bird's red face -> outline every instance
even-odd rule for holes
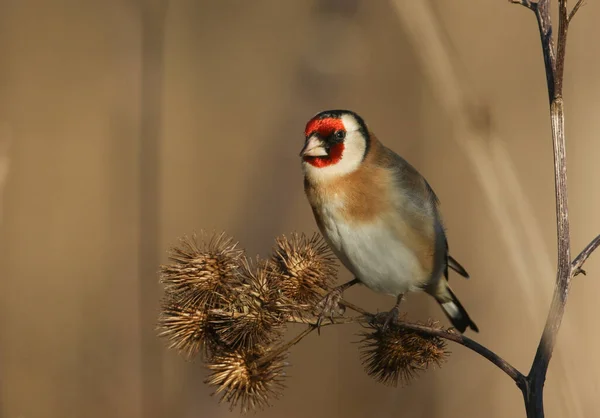
[[[356,170],[362,163],[369,149],[370,139],[367,127],[361,117],[349,110],[328,110],[319,113],[306,124],[305,133],[305,143],[300,155],[303,161],[302,166],[306,180],[310,182],[317,182],[326,181],[346,175]]]
[[[304,161],[313,166],[319,168],[330,166],[339,162],[342,158],[345,146],[344,139],[346,135],[346,131],[341,118],[331,117],[320,118],[317,116],[308,122],[305,129],[305,134],[306,142],[300,154]]]

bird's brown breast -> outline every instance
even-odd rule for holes
[[[335,207],[337,214],[350,224],[355,223],[371,222],[392,209],[392,203],[389,198],[389,190],[385,190],[391,182],[390,173],[383,169],[378,167],[363,166],[353,172],[338,178],[315,184],[305,181],[305,190],[309,201],[314,210],[319,214],[322,207]]]
[[[390,194],[390,187],[394,182],[392,173],[376,163],[380,155],[380,144],[373,135],[370,151],[365,159],[357,169],[349,173],[324,181],[312,182],[305,178],[305,190],[309,201],[314,210],[318,211],[325,206],[335,206],[339,215],[348,223],[358,223],[369,222],[392,210],[393,204]]]

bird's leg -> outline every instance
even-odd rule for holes
[[[358,278],[356,278],[333,289],[317,304],[316,308],[321,311],[320,312],[317,318],[316,326],[320,335],[320,327],[325,316],[329,315],[333,323],[334,313],[340,312],[343,314],[345,308],[340,306],[339,302],[342,298],[344,291],[356,284],[360,282]]]
[[[399,311],[399,307],[401,303],[404,298],[404,294],[402,293],[397,296],[397,300],[396,303],[392,309],[386,314],[383,314],[386,316],[385,319],[382,329],[384,332],[389,326],[389,325],[394,323],[398,320],[400,309]]]

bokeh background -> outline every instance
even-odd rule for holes
[[[161,292],[156,271],[179,236],[203,229],[227,230],[252,254],[268,255],[277,234],[317,230],[303,192],[298,152],[303,144],[303,125],[314,113],[331,107],[357,110],[386,144],[407,158],[428,178],[441,200],[452,252],[468,269],[473,279],[451,278],[454,287],[482,331],[475,337],[523,371],[528,369],[543,326],[554,281],[556,247],[551,144],[545,79],[536,23],[531,12],[502,0],[376,0],[251,1],[135,0],[0,0],[0,418],[131,417],[237,417],[210,395],[201,363],[187,363],[155,336],[155,325]],[[512,381],[485,360],[456,345],[446,366],[430,371],[404,389],[383,387],[364,373],[358,357],[356,327],[347,326],[312,335],[293,349],[286,392],[260,417],[491,417],[524,416],[521,394]],[[580,250],[600,229],[599,167],[600,56],[597,52],[599,3],[590,1],[582,8],[570,30],[565,83],[573,252]],[[546,388],[547,417],[597,417],[600,410],[600,368],[597,299],[600,289],[600,256],[593,256],[574,284]],[[422,295],[411,295],[404,306],[412,318],[444,318],[436,303]],[[357,287],[346,296],[372,309],[387,310],[394,301]],[[339,281],[351,277],[342,268]]]

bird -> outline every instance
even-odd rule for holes
[[[300,153],[304,178],[304,190],[311,207],[317,225],[326,242],[343,265],[354,275],[354,279],[334,288],[326,295],[318,306],[322,309],[317,322],[319,327],[325,315],[333,316],[335,311],[342,311],[340,303],[344,291],[359,283],[375,292],[390,295],[396,298],[393,308],[385,314],[384,328],[398,319],[400,304],[407,293],[424,291],[437,301],[455,329],[463,333],[469,328],[476,332],[480,331],[448,284],[449,268],[468,280],[470,274],[451,256],[436,194],[423,176],[403,158],[380,142],[357,113],[349,110],[326,110],[315,115],[306,124],[304,145]]]

